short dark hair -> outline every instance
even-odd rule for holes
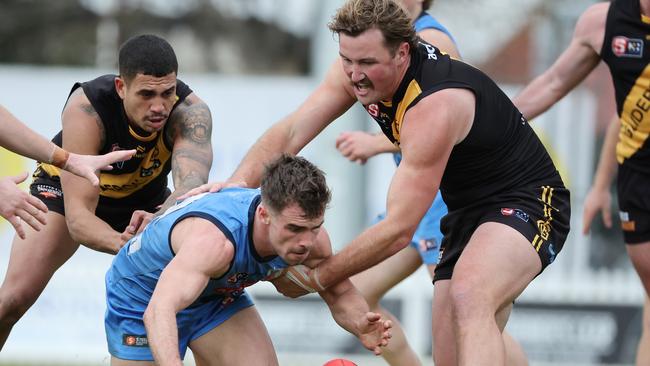
[[[304,211],[304,218],[313,219],[323,215],[331,197],[331,192],[327,186],[325,177],[323,172],[313,164],[304,158],[287,154],[283,155],[271,163],[267,165],[262,179],[261,190],[262,202],[274,212],[279,213],[287,207],[295,203]]]
[[[132,80],[138,74],[150,75],[156,77],[162,77],[172,73],[178,73],[178,65],[176,56],[174,51],[170,44],[162,38],[154,35],[147,34],[135,36],[130,38],[120,47],[118,63],[120,76],[124,79],[128,81]]]
[[[426,10],[430,8],[434,0],[423,0],[422,6],[422,10]]]
[[[402,42],[407,42],[413,50],[417,43],[417,37],[409,16],[401,5],[392,0],[348,0],[344,5],[339,8],[328,25],[329,29],[336,34],[345,34],[354,38],[367,30],[375,28],[381,31],[384,38],[385,45],[393,54]]]

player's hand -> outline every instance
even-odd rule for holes
[[[368,350],[373,351],[375,355],[380,355],[382,351],[381,347],[385,347],[388,343],[391,336],[392,321],[388,320],[384,320],[381,315],[382,314],[371,312],[367,312],[364,319],[362,319],[358,327],[359,333],[359,338],[362,343]]]
[[[279,292],[288,297],[295,298],[308,294],[325,290],[324,286],[321,286],[317,279],[317,270],[312,270],[303,265],[294,265],[286,268],[281,274],[274,279],[270,280]]]
[[[177,201],[180,201],[192,196],[193,196],[207,192],[217,192],[225,188],[236,187],[247,187],[246,182],[242,181],[230,182],[217,182],[207,183],[192,189],[177,198]]]
[[[133,212],[133,213],[129,224],[121,235],[122,245],[123,245],[134,236],[142,232],[147,225],[153,218],[155,214],[142,210],[137,210]]]
[[[96,174],[96,171],[101,170],[112,170],[113,168],[111,164],[122,161],[129,160],[136,152],[136,150],[120,150],[101,155],[82,155],[71,153],[70,154],[64,168],[67,171],[84,178],[90,181],[93,186],[98,186],[99,180]]]
[[[47,206],[39,199],[18,188],[16,185],[24,181],[30,175],[26,172],[18,176],[5,177],[0,180],[0,215],[10,222],[21,239],[25,239],[26,234],[21,222],[25,222],[35,230],[40,231],[41,225],[46,225],[46,218],[45,214],[48,210]]]
[[[336,147],[343,156],[352,162],[356,162],[361,164],[365,164],[369,158],[377,154],[378,151],[375,145],[377,144],[376,136],[367,132],[359,131],[347,131],[349,132],[344,132],[339,135],[336,140]]]
[[[612,228],[611,207],[611,200],[612,202],[611,194],[608,189],[597,189],[592,186],[585,199],[583,217],[583,234],[587,234],[589,232],[592,221],[599,211],[602,213],[602,218],[604,225],[608,228]]]

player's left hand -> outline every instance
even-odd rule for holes
[[[392,321],[388,320],[384,320],[381,315],[382,314],[371,312],[367,312],[364,319],[362,319],[358,327],[359,334],[359,338],[363,345],[369,350],[373,351],[375,355],[380,355],[382,351],[381,347],[385,347],[388,343],[391,336]]]
[[[63,169],[76,175],[87,179],[94,186],[98,186],[99,180],[96,174],[96,171],[101,170],[110,170],[113,168],[110,164],[130,159],[136,152],[136,150],[120,150],[97,156],[93,155],[83,155],[71,153],[70,154]]]

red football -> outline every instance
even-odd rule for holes
[[[345,359],[334,359],[329,361],[328,361],[322,366],[357,366],[355,363],[349,360]]]

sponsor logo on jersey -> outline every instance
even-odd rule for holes
[[[123,150],[124,149],[120,147],[118,143],[113,143],[111,146],[111,152]],[[124,161],[115,163],[114,164],[118,169],[122,169],[124,165]]]
[[[641,58],[643,54],[643,50],[644,42],[642,39],[630,38],[623,36],[617,36],[612,39],[612,43],[611,45],[613,54],[618,57],[622,57]]]
[[[367,112],[372,116],[376,118],[379,116],[379,108],[378,104],[374,103],[369,105],[366,107]]]

